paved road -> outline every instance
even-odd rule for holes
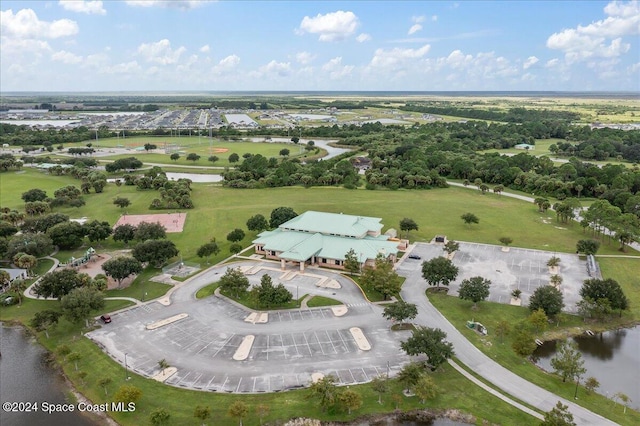
[[[447,333],[447,340],[453,344],[457,358],[475,372],[508,394],[544,412],[550,411],[559,401],[568,406],[574,417],[575,422],[580,425],[614,425],[617,424],[572,402],[564,399],[525,380],[503,367],[485,355],[464,337],[429,301],[425,296],[427,284],[421,276],[420,262],[410,262],[406,261],[397,267],[397,272],[407,278],[402,288],[401,295],[404,300],[417,305],[419,314],[414,322],[421,325],[439,328]]]

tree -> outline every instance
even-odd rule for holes
[[[562,292],[553,286],[545,285],[536,289],[530,298],[529,303],[529,308],[532,312],[537,310],[542,309],[548,317],[553,317],[561,312],[561,311],[564,306]]]
[[[177,256],[179,252],[172,241],[166,240],[148,240],[138,244],[133,248],[132,253],[134,258],[141,262],[150,262],[154,267],[159,268],[168,260],[173,257]]]
[[[134,403],[138,401],[143,395],[142,391],[138,388],[132,385],[121,385],[114,395],[114,400],[117,402],[121,402],[125,404]]]
[[[316,381],[310,385],[307,398],[318,398],[320,406],[323,412],[336,403],[338,392],[337,386],[335,384],[335,378],[331,375],[327,375]]]
[[[433,399],[437,394],[437,387],[434,382],[432,378],[426,375],[422,375],[414,386],[413,391],[420,399],[423,405],[427,399]]]
[[[537,345],[533,336],[529,330],[521,324],[518,324],[515,328],[513,333],[512,340],[512,347],[517,354],[524,357],[529,356],[533,353],[537,346]]]
[[[68,294],[74,289],[81,287],[91,279],[85,274],[80,274],[76,271],[72,269],[58,269],[44,276],[34,287],[34,291],[38,296],[47,298],[51,297],[59,299]]]
[[[49,338],[48,330],[53,327],[58,323],[59,318],[62,314],[61,312],[47,309],[35,313],[33,318],[30,321],[30,325],[37,331],[44,331],[47,338]]]
[[[43,201],[37,201],[33,202],[29,202],[25,204],[25,211],[27,215],[31,216],[35,216],[44,214],[50,212],[52,206],[53,205]]]
[[[491,281],[478,276],[463,280],[458,291],[459,293],[459,298],[465,300],[471,300],[474,304],[472,309],[476,309],[477,303],[486,299],[490,293],[489,288],[491,284]]]
[[[475,214],[471,213],[466,213],[461,216],[461,218],[465,224],[469,225],[473,224],[477,224],[479,223],[479,219]]]
[[[53,244],[64,250],[70,250],[79,247],[82,243],[85,233],[85,228],[77,222],[63,222],[65,223],[60,223],[52,227],[47,231],[47,235],[51,238]]]
[[[198,257],[202,258],[205,257],[207,258],[207,264],[209,264],[211,254],[212,255],[217,255],[220,251],[220,250],[216,242],[210,242],[203,245],[198,248],[197,253]]]
[[[128,224],[124,224],[116,227],[113,232],[113,237],[114,241],[121,241],[128,245],[129,241],[135,240],[136,227],[132,225]]]
[[[344,267],[346,271],[348,271],[352,275],[356,273],[360,272],[361,264],[358,259],[354,249],[350,248],[345,255],[344,263]]]
[[[596,301],[603,299],[607,300],[611,309],[615,310],[619,310],[621,315],[623,310],[628,309],[628,300],[622,289],[617,281],[612,279],[607,279],[601,280],[596,278],[585,280],[579,292],[580,296],[584,299],[589,299]]]
[[[252,289],[252,292],[255,296],[260,307],[265,308],[286,304],[292,300],[292,295],[281,283],[274,287],[271,277],[265,273],[261,278],[260,284]]]
[[[504,186],[502,185],[496,185],[493,189],[494,193],[500,195],[504,190]]]
[[[276,228],[282,224],[298,216],[298,214],[290,207],[279,207],[272,210],[270,217],[270,228]]]
[[[544,212],[548,210],[551,206],[551,205],[548,199],[541,197],[539,197],[534,199],[534,205],[535,203],[538,207],[538,211],[540,212]]]
[[[582,253],[585,255],[595,255],[600,247],[600,242],[596,240],[579,240],[576,244],[576,253]]]
[[[73,323],[78,323],[84,320],[87,328],[89,326],[88,319],[90,318],[91,312],[103,308],[105,303],[103,294],[95,289],[88,287],[74,288],[66,295],[61,298],[61,306],[62,312],[66,319]]]
[[[248,409],[247,404],[240,400],[236,400],[229,406],[228,413],[229,416],[239,419],[239,425],[242,426],[242,419],[248,414]]]
[[[402,323],[407,319],[414,319],[418,313],[416,304],[407,303],[401,300],[398,301],[391,304],[385,306],[382,316],[386,319]]]
[[[418,226],[416,222],[413,219],[409,218],[403,218],[400,222],[399,224],[400,230],[406,232],[407,238],[409,237],[409,232],[412,230],[418,230]]]
[[[563,280],[561,276],[557,274],[555,274],[550,277],[550,283],[557,288],[562,284]]]
[[[236,153],[232,153],[228,158],[229,163],[236,163],[238,162],[240,158],[238,154]]]
[[[562,382],[566,382],[568,378],[570,381],[580,376],[586,372],[584,365],[584,361],[576,343],[572,341],[567,341],[560,344],[555,356],[550,361],[552,367],[555,373],[559,374],[562,378]]]
[[[513,239],[509,237],[502,237],[498,240],[506,247],[513,243]]]
[[[403,367],[396,377],[398,381],[402,384],[407,391],[415,386],[418,382],[420,378],[424,373],[423,367],[420,363],[412,362]]]
[[[626,410],[628,406],[631,401],[631,398],[627,395],[621,392],[616,392],[613,396],[614,401],[619,400],[624,406],[624,411],[623,411],[626,415]]]
[[[110,259],[103,263],[102,268],[106,275],[114,279],[118,282],[118,288],[121,288],[122,281],[132,275],[141,273],[143,268],[141,262],[134,258],[127,256],[118,256]]]
[[[387,300],[393,295],[399,293],[402,285],[402,280],[393,268],[393,263],[381,253],[377,255],[375,262],[375,266],[373,267],[368,266],[364,268],[361,278],[361,283],[364,287],[368,287],[383,295],[384,299]]]
[[[108,385],[112,383],[112,381],[111,377],[106,376],[100,379],[99,378],[98,385],[100,386],[104,389],[105,395],[106,396],[108,395],[107,388]]]
[[[245,293],[249,287],[249,280],[242,272],[239,268],[227,268],[225,274],[221,277],[220,282],[220,289],[224,292],[233,294],[235,298],[239,298],[241,294]]]
[[[179,159],[180,159],[180,154],[176,153],[172,153],[169,158],[175,162]]]
[[[165,374],[165,370],[170,367],[170,364],[164,358],[157,362],[159,366],[162,371],[163,375]]]
[[[208,161],[212,163],[212,164],[218,161],[219,161],[219,157],[214,155],[208,157]]]
[[[113,204],[123,209],[129,206],[131,203],[129,199],[124,197],[118,197],[114,199]]]
[[[19,235],[14,235],[9,241],[6,252],[8,257],[11,258],[16,254],[22,252],[37,257],[39,257],[50,254],[53,250],[53,243],[50,237],[45,234],[24,233]]]
[[[151,424],[155,426],[159,426],[164,425],[168,423],[170,418],[170,413],[166,409],[162,408],[158,408],[150,413],[150,420]]]
[[[508,335],[510,331],[511,327],[509,322],[505,320],[500,320],[496,325],[495,331],[494,331],[496,335],[500,340],[501,344],[503,341],[504,337]]]
[[[204,426],[205,422],[210,416],[211,415],[211,411],[210,407],[206,406],[203,406],[197,405],[194,411],[194,417],[195,417],[202,421],[203,426]]]
[[[290,150],[285,148],[283,149],[281,149],[279,153],[280,156],[285,157],[289,156],[290,152]]]
[[[239,253],[241,252],[243,248],[241,244],[235,243],[234,243],[230,245],[229,248],[230,253],[234,254],[234,255]]]
[[[144,146],[145,151],[149,151],[157,149],[157,145],[149,143],[145,143]]]
[[[347,389],[340,393],[338,398],[341,404],[348,409],[348,414],[351,414],[352,410],[356,410],[362,406],[362,399],[361,395],[357,392],[351,389]]]
[[[443,363],[454,355],[453,346],[450,342],[445,341],[446,333],[438,328],[420,327],[412,331],[412,335],[409,339],[401,343],[401,348],[409,355],[417,355],[424,354],[428,357],[431,368],[434,371]]]
[[[193,161],[194,163],[200,159],[201,157],[201,156],[195,153],[189,153],[186,158],[189,161]]]
[[[442,284],[448,286],[450,282],[454,281],[458,275],[459,269],[449,259],[442,257],[437,257],[422,263],[422,277],[426,280],[429,285],[438,287]]]
[[[542,309],[537,309],[536,311],[532,312],[529,316],[527,320],[534,328],[538,332],[542,332],[546,329],[548,322],[548,318],[545,313]]]
[[[18,232],[18,228],[10,223],[5,221],[0,221],[0,238],[6,238],[10,237],[14,235]]]
[[[374,391],[378,394],[378,403],[382,405],[382,394],[388,392],[389,388],[388,377],[385,375],[380,375],[373,378],[371,382],[371,386]]]
[[[34,188],[36,189],[31,189],[23,193],[21,197],[23,201],[28,202],[45,201],[48,197],[45,191],[40,189]]]
[[[227,234],[227,240],[231,242],[238,242],[243,240],[245,236],[244,230],[237,228]]]
[[[135,233],[135,239],[138,241],[142,241],[164,239],[166,238],[166,229],[160,224],[158,223],[140,222],[136,228]]]
[[[5,286],[9,285],[10,281],[10,275],[7,271],[3,270],[0,270],[0,290],[4,289]]]
[[[268,415],[270,411],[270,407],[268,405],[264,404],[258,404],[255,409],[256,414],[259,418],[261,426],[263,423],[263,418]]]
[[[584,385],[587,392],[587,394],[589,394],[595,391],[595,389],[599,388],[600,384],[598,380],[594,377],[588,377],[585,382]]]
[[[455,252],[458,251],[460,247],[459,243],[453,240],[449,240],[444,244],[443,249],[448,255],[450,255]]]
[[[75,371],[78,371],[78,366],[77,362],[82,358],[81,354],[77,352],[72,352],[67,355],[67,360],[73,362],[74,362]]]
[[[84,232],[88,238],[92,242],[99,242],[107,239],[112,233],[112,226],[108,222],[104,221],[93,220],[93,221],[83,224]]]
[[[546,265],[550,268],[554,268],[558,267],[561,261],[561,260],[559,257],[553,256],[547,261]]]
[[[545,413],[543,422],[539,426],[576,426],[573,416],[569,410],[568,411],[568,406],[564,405],[559,401],[558,401],[555,407],[549,412]]]
[[[14,281],[10,283],[9,287],[9,291],[11,291],[18,300],[19,305],[20,305],[24,295],[24,291],[28,288],[27,282],[21,279],[15,279]]]
[[[249,231],[255,231],[259,232],[268,229],[269,225],[265,217],[261,214],[257,214],[248,219],[246,224]]]
[[[36,265],[38,261],[36,257],[25,253],[17,253],[13,258],[13,263],[20,268],[26,269],[30,275],[32,270]]]

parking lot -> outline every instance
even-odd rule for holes
[[[585,260],[581,260],[577,255],[511,247],[508,252],[504,252],[501,246],[460,242],[460,248],[455,254],[453,262],[459,269],[458,278],[449,285],[449,295],[457,296],[460,284],[463,280],[476,276],[480,276],[491,281],[489,301],[501,303],[510,303],[512,291],[519,288],[522,292],[521,298],[523,307],[528,305],[529,298],[538,287],[548,285],[551,275],[546,263],[553,255],[561,259],[558,273],[563,279],[560,287],[567,312],[575,312],[577,303],[581,299],[578,293],[584,280],[589,278]],[[420,270],[423,261],[445,254],[441,244],[429,244],[417,243],[411,254],[420,255],[421,260],[406,260],[401,268],[408,272],[416,268]]]
[[[400,348],[400,342],[410,336],[409,331],[391,332],[389,321],[382,318],[382,307],[366,302],[358,288],[351,281],[332,272],[317,270],[310,271],[310,275],[297,275],[283,282],[289,289],[296,288],[301,294],[320,294],[343,301],[348,308],[347,315],[336,317],[330,307],[270,311],[268,323],[256,324],[244,321],[250,311],[218,297],[212,296],[198,301],[192,296],[198,288],[218,278],[227,267],[223,266],[209,271],[176,291],[169,306],[154,302],[111,315],[113,322],[87,334],[115,360],[124,365],[126,353],[127,369],[151,378],[161,370],[157,361],[164,359],[178,370],[165,383],[181,387],[224,392],[270,392],[291,389],[309,385],[313,373],[335,376],[339,384],[364,383],[379,375],[389,372],[393,375],[410,359]],[[237,361],[232,358],[247,335],[255,338],[245,360]],[[350,331],[351,327],[360,327],[372,348],[369,352],[361,350]],[[251,282],[258,282],[263,273],[268,273],[277,284],[283,272],[268,269],[274,264],[265,264],[267,268],[249,276]],[[317,288],[318,275],[330,277],[340,282],[341,289]],[[146,326],[182,313],[189,314],[186,318],[149,331]]]

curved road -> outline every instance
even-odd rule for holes
[[[421,275],[421,270],[417,263],[412,264],[407,262],[397,266],[397,272],[407,278],[402,288],[401,295],[406,302],[416,304],[419,313],[414,322],[418,324],[441,329],[447,333],[447,340],[453,344],[457,358],[476,373],[508,394],[544,412],[550,411],[559,401],[568,406],[574,417],[574,421],[579,425],[615,425],[615,423],[572,402],[564,399],[525,380],[500,365],[484,354],[463,336],[429,301],[425,296],[426,284]]]

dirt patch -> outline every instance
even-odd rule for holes
[[[213,151],[215,153],[225,153],[229,151],[229,149],[227,148],[214,148]]]
[[[165,214],[156,214],[134,215],[122,215],[114,226],[114,228],[121,225],[128,224],[135,226],[138,226],[141,222],[158,223],[164,227],[167,233],[173,233],[182,232],[186,218],[187,213],[169,213]]]

